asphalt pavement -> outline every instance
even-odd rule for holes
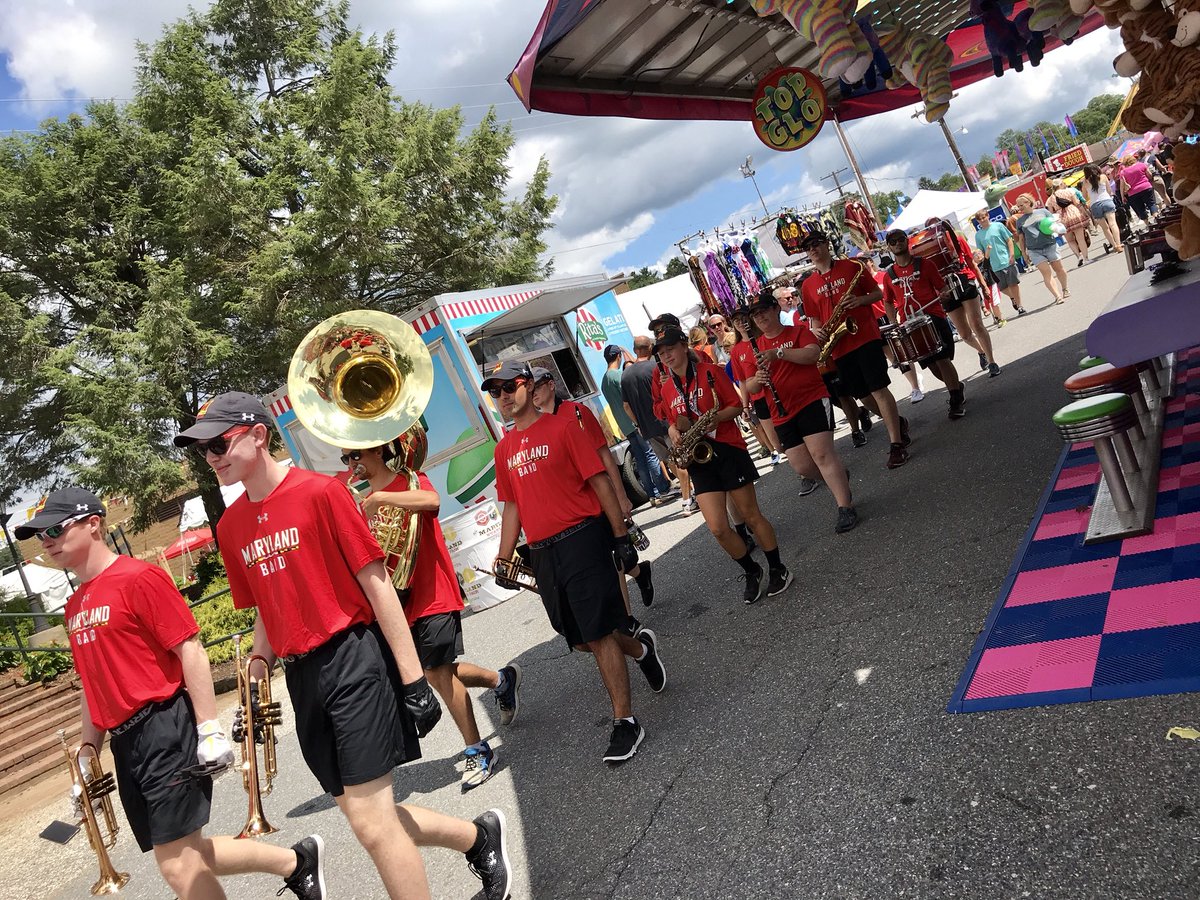
[[[912,461],[899,471],[885,470],[886,434],[878,424],[865,448],[853,449],[843,428],[838,438],[862,520],[856,531],[837,537],[834,504],[825,488],[800,499],[795,475],[784,465],[757,483],[762,507],[778,531],[785,561],[797,576],[788,593],[748,608],[741,603],[737,568],[706,534],[700,516],[682,517],[677,505],[638,514],[652,543],[657,599],[651,610],[634,609],[658,634],[670,679],[665,693],[653,695],[633,668],[634,708],[649,733],[636,759],[616,769],[602,764],[611,715],[593,662],[554,636],[536,597],[526,594],[465,620],[467,659],[495,668],[515,658],[526,672],[521,714],[515,726],[501,731],[488,695],[475,704],[483,732],[497,731],[501,769],[489,783],[463,796],[453,758],[462,745],[448,715],[424,744],[425,758],[395,771],[396,798],[468,818],[493,805],[507,815],[517,898],[1035,898],[1195,898],[1197,894],[1197,745],[1164,740],[1167,728],[1198,719],[1190,695],[956,715],[944,709],[1062,448],[1049,417],[1065,401],[1061,383],[1085,352],[1082,332],[1126,278],[1124,259],[1114,255],[1069,272],[1072,298],[1055,308],[1035,273],[1022,282],[1030,314],[992,333],[1004,374],[994,380],[980,374],[974,352],[960,344],[956,364],[967,379],[967,417],[949,422],[942,389],[900,409],[912,421]],[[315,830],[327,841],[330,896],[342,900],[385,896],[367,856],[302,762],[290,728],[285,726],[279,750],[281,777],[264,807],[285,845]],[[81,838],[65,849],[23,840],[10,843],[7,867],[46,867],[36,897],[83,898],[96,874]],[[460,854],[433,848],[423,854],[435,898],[469,898],[479,891]],[[123,896],[166,899],[169,891],[126,834],[112,854],[135,877]],[[217,784],[211,833],[236,832],[246,813],[240,779],[226,775]],[[279,884],[266,876],[241,876],[226,881],[230,898],[270,897]],[[906,398],[908,386],[896,376],[894,390]]]

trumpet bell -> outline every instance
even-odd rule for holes
[[[419,335],[409,324],[392,315],[373,310],[355,310],[334,315],[315,326],[300,343],[291,360],[288,377],[288,395],[298,419],[312,434],[333,446],[358,449],[380,446],[409,430],[417,422],[429,401],[432,389],[433,370],[431,357]]]

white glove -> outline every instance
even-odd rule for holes
[[[197,755],[200,765],[206,765],[214,763],[225,765],[231,765],[234,761],[234,754],[230,743],[217,720],[210,720],[197,725],[198,743]]]

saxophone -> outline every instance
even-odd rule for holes
[[[705,464],[713,459],[714,451],[712,446],[705,438],[706,434],[714,429],[719,408],[715,407],[702,414],[692,425],[687,417],[679,416],[676,427],[682,434],[681,443],[671,451],[671,464],[677,468],[686,469],[694,463]]]
[[[843,293],[842,298],[835,307],[828,321],[824,323],[823,328],[827,336],[821,347],[817,365],[826,366],[837,343],[847,334],[854,335],[858,330],[858,323],[849,317],[851,293],[868,268],[865,263],[854,260],[859,270]]]

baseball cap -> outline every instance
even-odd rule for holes
[[[271,426],[273,422],[266,408],[259,398],[247,393],[234,391],[219,394],[202,406],[197,414],[195,423],[174,438],[175,446],[183,447],[195,442],[215,438],[235,426],[261,424]]]
[[[751,314],[768,309],[778,308],[779,304],[772,290],[768,289],[764,289],[759,294],[757,300],[750,304],[748,310]]]
[[[824,244],[828,245],[830,243],[829,238],[824,232],[819,230],[810,232],[800,241],[800,248],[804,251],[817,244]]]
[[[890,244],[894,242],[899,243],[900,239],[907,241],[907,236],[906,232],[900,229],[892,229],[887,232],[885,238],[885,243]]]
[[[534,371],[530,367],[527,362],[511,360],[500,363],[495,367],[490,375],[483,380],[481,388],[486,391],[492,382],[502,383],[511,379],[522,378],[533,380],[535,376]]]
[[[621,358],[623,351],[619,346],[610,344],[603,349],[603,356],[606,363],[610,363],[616,359]]]
[[[535,384],[539,384],[545,381],[554,381],[554,373],[547,368],[535,366],[531,368],[533,379]]]
[[[657,352],[663,347],[675,345],[681,343],[687,344],[688,338],[681,328],[671,326],[667,326],[662,332],[654,346],[654,351]]]
[[[682,326],[678,317],[673,314],[665,313],[657,316],[649,322],[649,326],[652,332],[657,334],[663,329],[667,327],[673,327],[682,331]]]
[[[13,528],[13,533],[18,540],[23,540],[33,536],[37,532],[71,519],[93,515],[106,516],[106,510],[98,497],[91,492],[81,488],[71,487],[50,492],[43,507],[33,518]]]

